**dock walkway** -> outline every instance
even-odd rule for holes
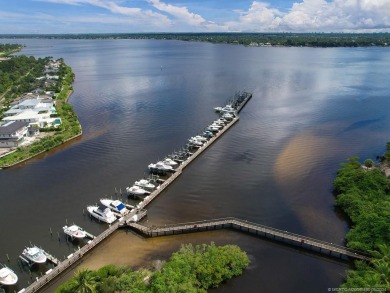
[[[369,257],[361,252],[347,248],[343,246],[292,233],[263,225],[246,221],[232,217],[227,218],[206,220],[158,227],[151,227],[142,225],[138,223],[128,223],[129,226],[147,236],[152,237],[175,235],[187,233],[201,232],[224,229],[231,229],[255,235],[261,237],[284,243],[293,246],[339,258],[348,257],[348,258],[367,261]]]
[[[84,256],[89,251],[110,235],[120,227],[130,225],[135,221],[138,221],[146,215],[144,209],[164,190],[177,178],[181,175],[182,171],[212,144],[236,123],[239,119],[238,115],[231,121],[205,144],[194,152],[190,157],[179,165],[171,176],[153,192],[149,195],[145,197],[143,201],[138,204],[136,208],[113,224],[101,234],[95,237],[84,246],[69,256],[63,261],[58,263],[56,267],[46,272],[46,274],[30,285],[18,292],[31,293],[36,292],[50,282]],[[252,98],[252,94],[247,93],[245,99],[242,101],[237,109],[237,113],[241,110],[248,100]]]

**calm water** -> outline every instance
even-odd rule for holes
[[[18,267],[17,257],[30,240],[61,258],[71,253],[77,246],[65,243],[61,230],[63,224],[75,222],[95,235],[107,227],[83,216],[83,209],[105,195],[113,196],[115,187],[119,190],[145,175],[148,164],[162,158],[185,143],[186,139],[199,132],[217,116],[211,109],[222,104],[238,90],[246,89],[253,92],[253,97],[241,113],[241,120],[186,170],[180,178],[151,205],[148,211],[149,224],[161,224],[233,216],[335,243],[342,243],[348,227],[346,221],[333,207],[332,182],[340,162],[355,154],[363,159],[382,154],[390,135],[390,120],[387,112],[390,107],[390,87],[387,80],[390,56],[383,48],[335,49],[289,48],[247,48],[238,46],[169,41],[131,40],[0,40],[4,42],[18,42],[28,45],[21,53],[38,57],[64,58],[76,74],[73,94],[70,101],[79,116],[84,132],[83,137],[66,147],[51,152],[20,166],[0,172],[0,212],[1,216],[0,263],[7,263],[6,253],[10,258],[9,265],[19,274],[20,282],[10,291],[22,289],[31,278],[28,269]],[[220,287],[217,292],[324,292],[329,287],[337,287],[342,281],[349,266],[248,236],[230,232],[220,232],[206,236],[198,234],[169,240],[145,240],[154,255],[166,257],[183,242],[199,242],[236,243],[248,252],[252,261],[250,268],[244,275]],[[32,269],[32,278],[46,271],[47,267]],[[121,249],[133,245],[121,241],[116,248]],[[134,258],[139,251],[135,249],[125,257]],[[128,234],[129,242],[134,243],[136,236]]]

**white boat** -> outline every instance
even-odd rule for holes
[[[223,113],[222,118],[229,120],[232,120],[234,117],[232,114],[228,113],[224,114]]]
[[[207,130],[213,132],[218,132],[219,131],[219,127],[218,127],[213,124],[212,124],[208,126]]]
[[[5,285],[13,285],[17,283],[18,279],[17,275],[9,268],[5,266],[4,267],[0,269],[0,284]]]
[[[223,125],[221,126],[223,126],[227,124],[228,122],[227,120],[222,118],[221,120],[221,118],[219,119],[214,121],[213,124]]]
[[[223,108],[224,107],[214,107],[214,110],[217,112],[221,112]]]
[[[234,113],[235,111],[235,109],[230,105],[226,105],[226,106],[222,108],[220,112],[223,113]]]
[[[126,190],[128,194],[135,195],[141,195],[150,194],[150,192],[145,190],[142,188],[136,185],[131,186],[133,187],[127,187]]]
[[[210,125],[218,129],[221,129],[225,126],[223,125],[218,124],[214,122],[212,122],[214,123]]]
[[[76,225],[72,225],[70,226],[64,226],[63,229],[64,233],[69,236],[73,239],[77,238],[78,239],[82,239],[86,237],[86,232],[80,227]]]
[[[151,189],[155,188],[155,185],[150,182],[149,180],[145,179],[141,179],[137,181],[135,181],[135,185],[136,185],[142,188],[147,188]]]
[[[122,215],[125,215],[129,213],[129,211],[126,207],[122,202],[118,200],[104,199],[100,199],[100,202],[105,206],[109,208],[113,211],[118,213]]]
[[[188,140],[191,145],[200,147],[201,146],[204,144],[203,142],[196,139],[192,137],[193,138],[191,138]]]
[[[24,249],[22,253],[22,257],[26,259],[26,260],[30,262],[39,264],[44,263],[46,262],[47,258],[43,250],[43,249],[40,248],[36,246],[32,246]]]
[[[173,160],[170,158],[165,158],[163,161],[163,163],[170,166],[174,166],[178,164],[178,163]]]
[[[207,138],[203,136],[199,135],[198,135],[194,137],[190,137],[193,139],[195,139],[202,142],[206,142],[207,140]]]
[[[116,217],[112,211],[107,207],[102,205],[98,205],[100,206],[88,206],[87,209],[91,216],[95,217],[96,219],[100,220],[109,224],[113,223],[116,219]]]
[[[155,164],[149,164],[148,168],[153,171],[153,170],[164,171],[173,171],[173,167],[169,165],[165,164],[161,161],[160,161]]]

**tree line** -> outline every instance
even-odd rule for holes
[[[2,44],[0,42],[0,56],[8,56],[8,55],[18,51],[22,48],[22,45],[16,44],[12,44],[8,43]]]
[[[390,33],[117,33],[115,34],[60,34],[50,35],[46,34],[24,35],[0,35],[0,37],[11,38],[43,38],[76,39],[148,39],[171,40],[194,41],[217,43],[238,44],[249,46],[278,46],[311,47],[353,47],[390,46]]]
[[[376,166],[372,164],[373,160],[366,160],[364,168],[356,157],[352,157],[346,162],[341,164],[341,167],[334,181],[334,188],[336,196],[336,204],[347,214],[351,221],[351,227],[346,236],[347,246],[370,254],[372,258],[370,262],[358,261],[355,262],[355,269],[347,272],[346,280],[342,287],[345,288],[369,288],[373,289],[382,288],[382,290],[390,291],[390,179],[386,177],[383,168],[389,168],[390,148],[390,143],[388,143],[386,154],[382,157],[383,162]]]
[[[56,289],[56,293],[94,292],[99,293],[124,292],[141,293],[180,293],[205,293],[208,288],[217,288],[219,284],[233,277],[241,275],[250,262],[245,252],[235,245],[216,246],[213,242],[209,245],[205,244],[194,246],[192,244],[182,245],[179,251],[173,253],[168,262],[164,263],[153,272],[145,269],[134,271],[130,268],[126,267],[119,267],[112,265],[105,266],[96,271],[86,269],[78,270],[71,279]]]

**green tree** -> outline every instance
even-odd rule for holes
[[[95,288],[96,282],[96,274],[92,271],[88,269],[81,269],[75,273],[75,275],[71,280],[60,287],[55,291],[58,293],[92,293],[96,292]]]

